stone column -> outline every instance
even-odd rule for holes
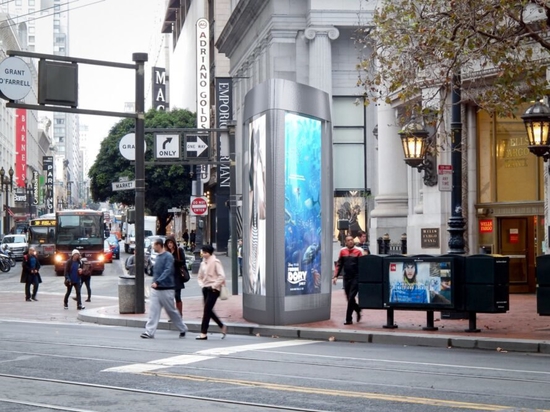
[[[377,173],[378,185],[378,192],[375,198],[375,207],[371,213],[371,224],[370,237],[371,245],[379,237],[385,233],[389,234],[392,241],[396,241],[407,229],[408,203],[408,192],[407,188],[408,176],[407,166],[403,160],[403,151],[398,133],[399,128],[396,122],[394,109],[389,105],[381,103],[377,110],[378,116],[378,169]]]
[[[339,36],[339,31],[334,27],[309,27],[304,32],[305,38],[309,40],[309,82],[310,86],[323,90],[332,96],[332,59],[331,40],[336,40]]]

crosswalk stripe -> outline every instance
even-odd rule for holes
[[[298,340],[294,341],[282,341],[272,342],[216,348],[207,349],[199,351],[194,354],[184,355],[180,355],[172,357],[154,360],[146,363],[131,364],[122,366],[105,369],[102,371],[107,372],[130,373],[135,374],[149,372],[170,367],[190,364],[242,352],[272,349],[304,345],[315,343],[320,343],[317,341]]]

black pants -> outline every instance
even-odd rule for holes
[[[25,295],[27,300],[31,299],[31,298],[35,299],[39,286],[39,284],[37,280],[33,280],[35,281],[25,283]],[[31,295],[31,285],[33,286],[32,293]]]
[[[221,329],[224,325],[214,312],[213,309],[217,300],[219,296],[219,291],[213,289],[209,287],[202,289],[204,301],[204,308],[201,326],[201,333],[206,334],[208,330],[209,324],[211,318]]]
[[[357,277],[347,278],[345,275],[343,280],[344,288],[347,300],[348,301],[346,313],[346,322],[352,322],[352,315],[354,311],[360,314],[360,308],[358,304],[355,299],[358,293],[358,281]]]
[[[174,290],[175,294],[174,292],[175,301],[179,303],[180,302],[182,302],[181,295],[181,290],[183,289],[177,289],[177,288]]]
[[[90,287],[91,276],[82,276],[81,278],[82,284],[86,285],[88,300],[92,299],[91,298],[91,285]]]
[[[67,288],[66,295],[65,293],[64,300],[64,306],[67,307],[68,305],[68,300],[72,291],[73,287],[74,287],[76,292],[77,308],[81,308],[82,307],[81,296],[81,284],[79,283],[71,283]]]

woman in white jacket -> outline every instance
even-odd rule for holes
[[[222,339],[226,337],[227,328],[216,315],[213,309],[219,296],[222,285],[225,284],[225,276],[223,268],[220,261],[214,255],[214,248],[210,245],[204,245],[201,249],[203,257],[199,270],[198,277],[198,282],[202,289],[204,300],[204,308],[201,326],[201,334],[195,338],[198,340],[206,340],[210,319],[214,320],[221,330],[222,334]]]

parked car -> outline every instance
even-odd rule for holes
[[[150,264],[150,266],[153,266],[155,261],[158,254],[154,251],[153,244],[156,239],[161,239],[164,243],[166,239],[166,236],[160,235],[155,235],[153,236],[149,236],[144,239],[145,255],[145,256],[149,258]]]
[[[24,234],[10,234],[3,237],[2,241],[1,246],[7,245],[12,252],[13,256],[16,260],[22,260],[24,253],[28,246],[27,241],[27,236]]]
[[[107,239],[109,243],[113,256],[114,259],[120,259],[120,250],[119,241],[116,235],[112,234],[111,233]]]
[[[113,259],[113,252],[111,248],[111,246],[108,240],[106,238],[104,241],[104,262],[108,263],[112,263]]]

